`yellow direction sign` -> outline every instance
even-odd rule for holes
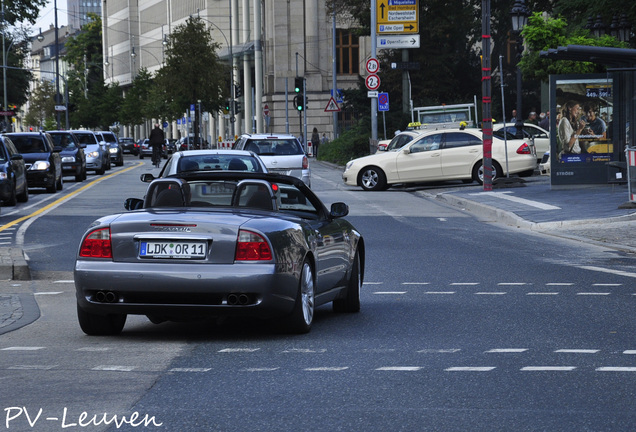
[[[392,33],[417,33],[419,30],[419,11],[418,0],[378,0],[376,13],[377,21],[377,32],[381,34]]]

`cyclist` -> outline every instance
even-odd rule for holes
[[[159,167],[161,159],[162,149],[165,140],[164,133],[159,124],[155,124],[155,126],[151,132],[149,138],[149,144],[152,148],[152,162],[155,167]]]

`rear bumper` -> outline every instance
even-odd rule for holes
[[[82,308],[95,314],[136,314],[169,317],[201,317],[225,315],[248,316],[266,318],[286,315],[292,312],[298,289],[298,278],[289,273],[278,273],[274,264],[208,264],[118,263],[110,261],[78,261],[74,270],[77,301]],[[116,300],[109,303],[99,299],[105,293],[114,293]],[[232,295],[245,294],[245,302],[240,304],[233,302]]]

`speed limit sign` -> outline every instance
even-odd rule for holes
[[[379,88],[380,84],[380,80],[379,76],[374,74],[371,74],[366,77],[365,81],[366,87],[370,90],[376,90]]]

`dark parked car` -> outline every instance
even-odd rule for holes
[[[110,155],[111,162],[118,166],[123,166],[123,150],[119,143],[117,136],[113,132],[107,131],[96,131],[95,134],[98,140],[105,143],[107,148]]]
[[[129,153],[127,154],[137,155],[138,153],[138,147],[135,146],[135,141],[133,138],[127,137],[121,137],[123,138],[119,138],[119,142],[122,148],[123,153]]]
[[[77,182],[81,182],[87,178],[86,159],[84,148],[87,146],[79,143],[72,133],[65,131],[49,131],[55,146],[61,147],[62,169],[64,175],[70,176],[74,176]]]
[[[60,153],[61,147],[55,147],[50,134],[43,132],[18,132],[6,134],[15,145],[16,149],[23,155],[26,167],[27,181],[29,188],[38,187],[46,188],[47,192],[52,193],[63,189],[63,180],[61,156]]]
[[[22,155],[18,152],[10,138],[5,136],[0,136],[0,199],[5,205],[14,206],[17,201],[23,202],[27,202],[29,197],[25,163]]]
[[[90,335],[115,335],[122,331],[128,314],[146,315],[154,324],[167,320],[199,319],[218,316],[257,317],[281,321],[290,332],[305,333],[311,330],[316,307],[331,302],[335,312],[354,313],[360,310],[360,290],[364,278],[365,247],[361,234],[344,218],[348,213],[348,206],[342,202],[333,203],[328,209],[301,180],[288,176],[234,171],[200,172],[185,172],[151,181],[144,199],[129,198],[124,207],[132,211],[102,217],[93,223],[81,239],[74,269],[78,320],[83,331]]]

